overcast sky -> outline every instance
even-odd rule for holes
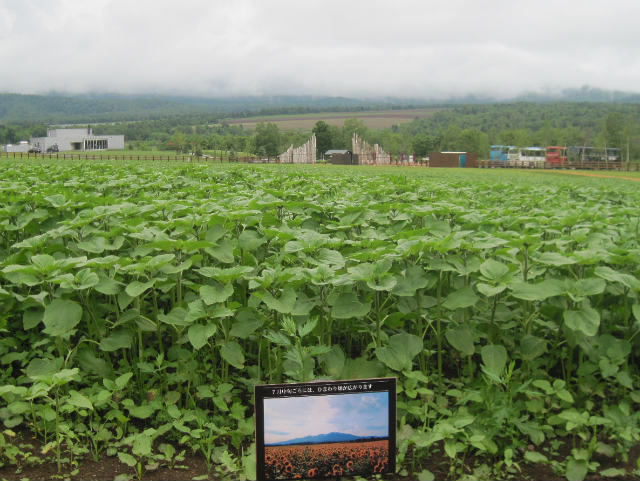
[[[0,92],[36,93],[61,92],[173,93],[218,96],[277,94],[307,94],[360,97],[383,96],[431,98],[472,94],[510,96],[525,92],[540,92],[585,86],[636,92],[640,90],[640,0],[64,0],[0,0]]]

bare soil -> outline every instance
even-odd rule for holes
[[[89,456],[77,463],[77,467],[64,465],[58,474],[54,456],[50,453],[46,456],[39,454],[43,444],[25,434],[12,439],[15,444],[26,443],[32,445],[31,452],[38,455],[38,463],[20,467],[12,466],[0,467],[0,481],[45,481],[56,480],[83,481],[113,481],[116,476],[123,474],[130,474],[132,480],[137,480],[134,469],[119,462],[117,457],[104,456],[97,462]],[[183,481],[192,480],[196,477],[212,481],[221,481],[221,477],[213,471],[208,474],[204,459],[200,456],[187,453],[186,459],[179,464],[184,467],[176,468],[161,467],[154,471],[144,471],[142,481]],[[452,481],[464,475],[473,473],[472,466],[482,464],[480,460],[472,458],[467,459],[463,468],[451,476],[449,471],[450,461],[444,453],[435,449],[430,458],[421,463],[423,467],[417,467],[418,472],[425,468],[434,474],[437,481]],[[636,463],[640,456],[640,444],[630,451],[627,462],[623,463],[609,458],[596,458],[602,470],[613,467],[625,469],[629,474],[623,477],[611,478],[594,473],[587,476],[585,481],[640,481],[640,476],[636,475],[638,468]],[[521,471],[515,471],[501,479],[512,481],[567,481],[564,477],[554,472],[550,466],[542,464],[533,465],[520,463]],[[403,477],[395,475],[383,477],[389,481],[413,481],[417,479],[415,474]]]

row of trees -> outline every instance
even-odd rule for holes
[[[636,104],[501,104],[465,106],[443,109],[430,117],[380,130],[368,129],[363,121],[355,118],[347,119],[341,127],[318,121],[311,131],[316,134],[319,159],[329,149],[350,149],[354,131],[371,144],[378,143],[387,151],[397,155],[404,152],[424,156],[432,151],[455,150],[477,152],[481,158],[488,158],[491,144],[512,145],[520,147],[557,145],[561,146],[580,145],[619,148],[633,160],[640,157],[640,105]],[[259,123],[254,130],[246,130],[240,125],[231,125],[225,122],[198,124],[182,123],[173,119],[93,125],[95,134],[124,134],[130,148],[142,150],[159,149],[173,149],[183,152],[200,152],[206,150],[224,150],[273,157],[284,151],[291,144],[300,145],[308,139],[311,132],[281,131],[275,123]],[[46,133],[46,126],[41,124],[0,125],[0,144],[13,143]]]

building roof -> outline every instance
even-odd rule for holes
[[[350,151],[348,150],[342,150],[332,149],[334,150],[329,150],[325,152],[325,155],[342,154],[350,153]]]

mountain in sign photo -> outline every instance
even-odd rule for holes
[[[357,436],[352,434],[336,432],[331,432],[329,433],[302,437],[270,444],[269,445],[275,446],[279,445],[302,444],[332,443],[343,442],[349,442],[359,440],[371,439],[374,437],[368,436]]]

